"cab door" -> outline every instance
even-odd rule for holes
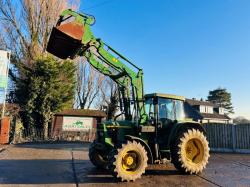
[[[185,119],[183,102],[184,101],[180,100],[165,98],[159,98],[158,101],[158,137],[157,137],[160,149],[161,150],[165,150],[170,149],[167,147],[167,143],[170,132],[173,127],[177,122],[178,121]]]
[[[175,122],[176,118],[175,109],[175,100],[171,99],[163,98],[159,98],[158,101],[158,134],[157,132],[158,137],[157,137],[159,145],[160,150],[168,150],[167,143],[166,143],[168,139],[170,131]]]

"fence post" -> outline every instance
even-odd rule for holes
[[[233,152],[236,152],[236,129],[234,124],[231,125],[232,129],[232,145],[233,147],[232,146]]]

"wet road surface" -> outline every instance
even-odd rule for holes
[[[96,169],[90,162],[88,158],[88,144],[72,143],[64,144],[26,144],[14,146],[15,145],[8,146],[8,148],[0,153],[0,186],[61,186],[91,186],[95,187],[100,186],[158,186],[170,187],[175,186],[186,187],[203,186],[208,187],[212,186],[239,187],[250,187],[250,154],[221,154],[215,153],[211,154],[210,161],[206,169],[202,174],[196,175],[183,175],[176,171],[172,164],[164,165],[150,166],[142,177],[134,182],[117,183],[107,171]]]

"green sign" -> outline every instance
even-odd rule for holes
[[[88,131],[92,129],[93,123],[93,118],[87,117],[74,117],[64,116],[63,119],[63,125],[62,127],[63,131]]]

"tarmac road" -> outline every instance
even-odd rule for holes
[[[33,144],[11,145],[5,150],[0,153],[0,186],[16,186],[20,187],[25,186],[77,186],[90,186],[94,187],[101,186],[153,186],[158,187],[162,186],[166,187],[179,186],[188,187],[203,186],[207,187],[214,186],[220,186],[231,187],[235,186],[240,187],[250,187],[250,154],[212,154],[207,168],[202,174],[196,175],[183,175],[176,171],[172,164],[156,166],[150,166],[142,177],[134,182],[121,182],[117,183],[107,171],[103,170],[97,170],[90,162],[88,158],[88,144],[73,143],[61,144]]]

